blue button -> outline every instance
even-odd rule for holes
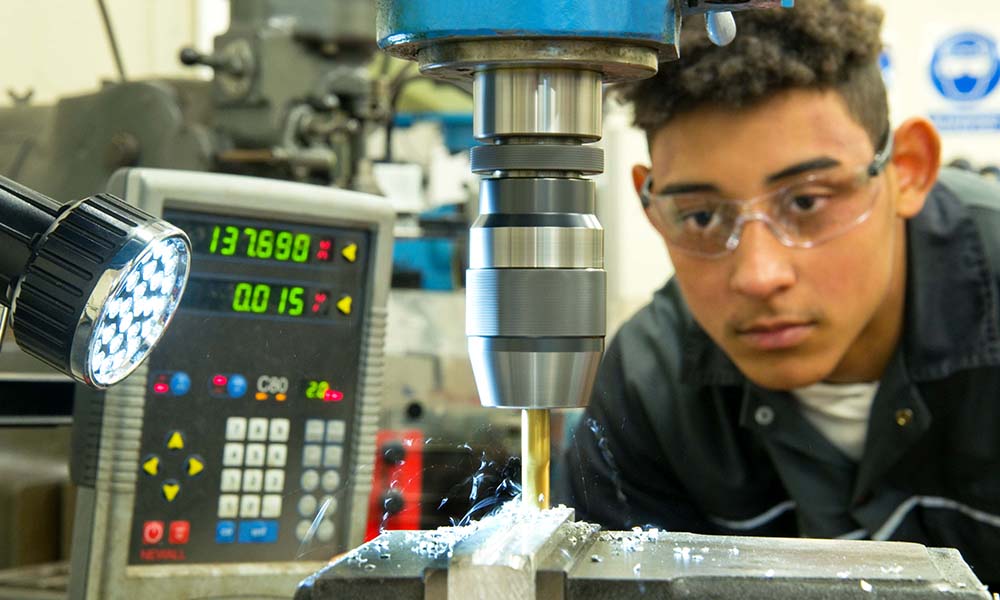
[[[222,544],[233,543],[235,540],[235,525],[233,521],[218,521],[216,529],[216,542]]]
[[[239,522],[239,530],[238,539],[239,543],[275,543],[278,539],[278,521],[274,520],[251,520]]]
[[[230,397],[235,398],[241,398],[246,392],[248,387],[246,378],[238,374],[232,374],[229,378],[227,386],[227,392]]]
[[[170,382],[170,389],[174,396],[182,396],[189,392],[191,385],[191,380],[187,373],[180,371],[172,375]]]

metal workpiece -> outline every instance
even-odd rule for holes
[[[575,69],[528,68],[502,68],[477,71],[474,78],[474,94],[481,99],[475,106],[474,136],[481,140],[502,138],[506,136],[540,135],[565,136],[585,141],[597,141],[602,135],[602,77],[601,72]]]
[[[417,532],[391,531],[358,548],[300,585],[295,600],[326,600],[361,597],[371,600],[404,600],[533,599],[556,600],[726,598],[757,600],[832,600],[844,598],[989,600],[990,595],[956,550],[930,548],[914,543],[711,536],[637,529],[629,532],[598,531],[598,526],[574,521],[572,509],[528,510],[519,502],[508,502],[499,513],[467,526]]]
[[[468,341],[469,353],[482,406],[497,408],[577,408],[588,404],[604,346],[604,337],[558,338],[506,338],[470,337]],[[527,432],[522,431],[522,440]]]

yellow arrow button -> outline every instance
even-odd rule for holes
[[[352,308],[352,298],[349,296],[344,296],[341,300],[337,302],[336,307],[345,315],[350,315]]]
[[[354,263],[357,259],[358,246],[353,243],[345,247],[342,251],[342,256],[349,262]]]
[[[190,476],[194,476],[203,471],[204,469],[204,465],[198,458],[194,457],[189,457],[187,467],[189,477]]]
[[[159,458],[155,456],[152,456],[145,461],[142,465],[142,469],[147,473],[154,476],[158,474]]]
[[[174,431],[169,437],[167,445],[168,449],[176,450],[177,449],[184,449],[184,441],[182,436],[180,432]]]
[[[163,494],[168,502],[172,502],[177,496],[179,494],[180,488],[179,484],[173,484],[165,483],[162,487]]]

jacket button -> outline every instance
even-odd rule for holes
[[[770,406],[762,405],[755,410],[754,417],[757,423],[762,426],[767,426],[774,422],[775,415],[774,411]]]
[[[897,425],[901,427],[906,427],[912,422],[914,415],[913,411],[908,408],[896,410],[895,416],[895,420]]]

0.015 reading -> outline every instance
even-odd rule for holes
[[[273,286],[266,284],[237,283],[234,289],[232,304],[232,309],[236,312],[264,314],[262,313],[273,313],[291,316],[299,316],[303,314],[305,289],[297,286]],[[272,306],[272,297],[277,298],[277,303]]]

